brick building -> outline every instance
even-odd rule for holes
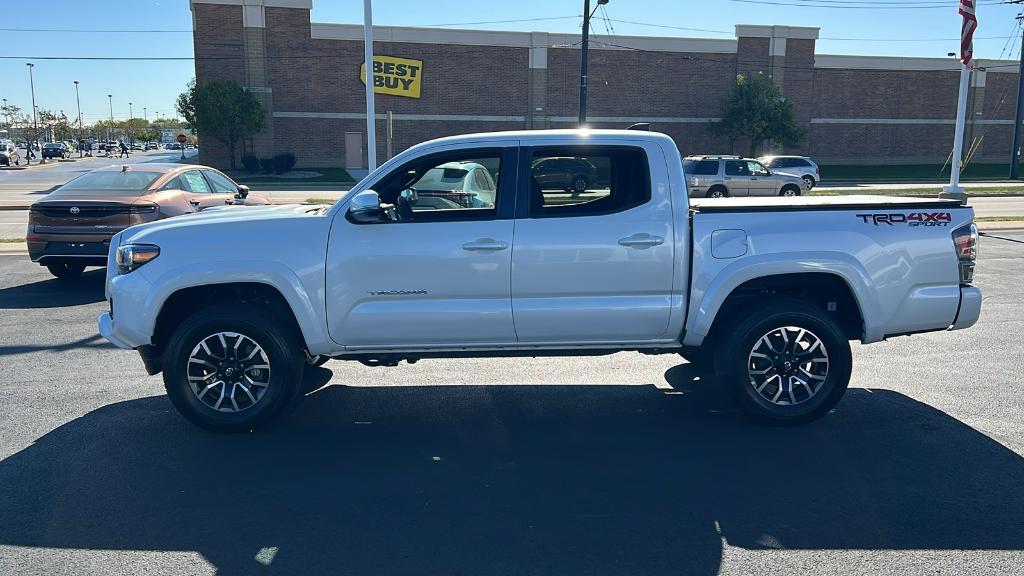
[[[807,135],[802,145],[786,152],[808,154],[825,163],[942,163],[950,156],[960,65],[954,58],[870,57],[816,53],[817,27],[736,25],[736,39],[616,36],[595,36],[590,45],[588,117],[593,127],[622,127],[635,122],[653,122],[655,129],[673,136],[683,153],[746,153],[748,145],[711,136],[705,126],[714,119],[737,74],[759,72],[771,75],[793,107]],[[268,114],[266,130],[242,147],[262,157],[289,150],[297,156],[299,166],[365,166],[365,100],[359,71],[364,58],[361,25],[310,23],[311,0],[191,0],[197,81],[231,78],[261,97]],[[374,55],[420,61],[416,96],[376,94],[376,125],[379,162],[387,156],[386,112],[393,116],[392,148],[395,153],[429,138],[467,132],[575,126],[578,111],[579,35],[375,26]],[[1016,62],[983,60],[972,76],[965,149],[973,152],[975,161],[1004,161],[1009,149],[1017,79]],[[227,163],[226,148],[200,134],[201,161],[222,166]]]

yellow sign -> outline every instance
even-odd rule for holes
[[[415,98],[419,98],[422,84],[422,61],[418,60],[386,56],[373,55],[373,80],[375,93]],[[360,81],[366,84],[365,63],[360,68]]]

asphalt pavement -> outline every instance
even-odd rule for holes
[[[96,334],[95,318],[103,309],[103,270],[90,270],[77,282],[60,282],[19,254],[0,258],[0,574],[536,574],[893,574],[1021,575],[1024,565],[1024,326],[1024,232],[982,237],[977,282],[986,292],[982,318],[971,330],[917,335],[866,346],[855,345],[852,387],[833,414],[801,428],[764,428],[744,422],[710,377],[701,377],[678,357],[621,353],[604,357],[525,359],[427,360],[385,369],[334,360],[308,377],[310,393],[296,413],[272,428],[243,435],[215,435],[195,429],[176,414],[163,393],[160,377],[148,377],[135,353],[114,349]]]

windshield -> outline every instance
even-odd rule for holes
[[[127,171],[97,171],[85,174],[61,187],[52,194],[71,192],[78,194],[119,195],[129,196],[142,194],[146,192],[153,182],[163,174],[159,172]]]

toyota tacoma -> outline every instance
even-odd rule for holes
[[[864,196],[689,199],[681,156],[671,138],[654,132],[614,130],[553,130],[464,135],[421,143],[386,161],[332,206],[231,207],[133,226],[114,235],[109,248],[106,287],[109,310],[98,317],[99,332],[118,347],[138,350],[149,374],[162,373],[169,399],[186,418],[204,428],[225,431],[249,430],[289,412],[302,398],[304,368],[331,358],[387,366],[429,358],[611,354],[620,351],[680,355],[715,374],[747,416],[771,424],[801,424],[819,418],[837,405],[851,380],[851,340],[869,344],[900,335],[967,328],[979,319],[982,297],[973,280],[978,237],[971,208],[952,200]],[[480,165],[480,180],[494,179],[495,193],[463,204],[417,184],[451,163]],[[562,181],[546,184],[532,172],[547,159],[575,158],[595,168],[585,191],[567,190]]]

